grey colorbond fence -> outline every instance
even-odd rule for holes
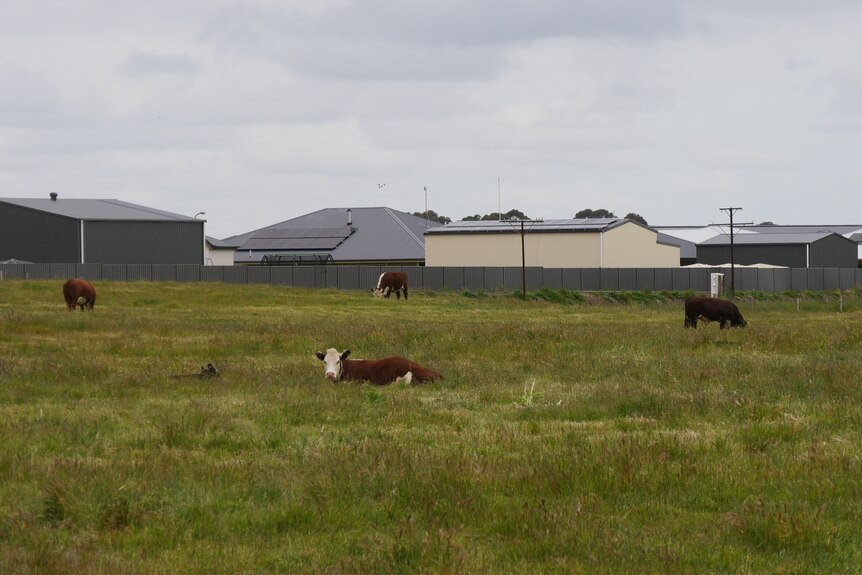
[[[522,268],[513,267],[323,266],[203,266],[183,264],[170,265],[48,264],[0,264],[0,279],[59,279],[79,277],[95,280],[173,282],[219,282],[237,284],[267,284],[314,288],[330,288],[344,290],[371,290],[383,271],[403,271],[407,273],[409,286],[413,289],[425,289],[437,291],[479,290],[492,291],[521,289]],[[527,290],[533,290],[544,287],[577,291],[633,291],[640,290],[709,292],[711,272],[725,273],[725,286],[730,287],[729,270],[718,268],[630,268],[572,269],[528,267],[526,271]],[[736,291],[803,291],[844,290],[862,286],[862,269],[852,268],[740,268],[735,271]]]

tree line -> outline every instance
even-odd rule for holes
[[[528,216],[521,211],[516,209],[512,209],[505,213],[494,212],[484,215],[476,214],[461,218],[462,221],[508,221],[531,220]],[[584,209],[577,212],[574,216],[575,219],[590,218],[616,218],[617,216],[611,211],[604,209]],[[452,218],[438,214],[432,210],[425,212],[413,212],[412,215],[427,219],[444,225],[453,222]],[[627,213],[624,218],[639,222],[644,225],[648,225],[647,220],[637,213]]]

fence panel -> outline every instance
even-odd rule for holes
[[[564,288],[571,291],[580,291],[583,289],[582,284],[582,270],[575,268],[565,268],[561,270],[562,286]]]
[[[177,282],[177,266],[164,264],[159,265],[157,264],[152,266],[152,277],[153,281],[164,281]],[[193,266],[197,268],[198,266]]]
[[[126,281],[152,281],[152,265],[148,264],[131,264],[126,266]]]
[[[366,289],[370,290],[376,287],[380,276],[383,272],[381,266],[357,266],[357,289]],[[415,285],[408,273],[408,289]]]
[[[201,270],[201,282],[224,282],[224,266],[204,266]]]
[[[201,278],[201,272],[202,266],[185,264],[180,264],[175,266],[176,270],[176,281],[181,282],[199,282]]]
[[[466,267],[463,272],[464,274],[464,287],[471,290],[485,290],[484,267]]]
[[[435,291],[443,290],[444,284],[444,268],[440,267],[424,267],[424,288]]]
[[[820,291],[824,289],[824,277],[822,268],[811,268],[806,270],[807,272],[807,287],[802,289],[807,289],[813,291]]]
[[[424,267],[414,266],[404,266],[403,271],[407,274],[408,290],[413,289],[424,289],[425,286],[424,281]],[[369,288],[375,286],[377,281],[376,276],[374,280],[370,285],[367,286]],[[361,289],[366,289],[366,284],[362,284]]]
[[[823,268],[823,290],[836,290],[840,288],[840,278],[838,268]]]
[[[656,274],[658,270],[654,268],[637,268],[634,270],[635,274],[635,278],[634,282],[636,287],[633,289],[642,290],[656,290]]]
[[[774,290],[774,276],[773,269],[757,269],[757,281],[756,279],[757,290],[770,292]]]
[[[76,268],[77,264],[71,264],[63,263],[61,264],[50,264],[50,277],[56,279],[67,279],[76,277]]]
[[[269,268],[270,270],[272,284],[277,285],[282,285],[295,286],[294,271],[297,268],[293,266],[278,266]]]
[[[563,287],[562,276],[562,268],[543,268],[543,275],[542,282],[544,287],[558,290]]]
[[[619,275],[620,270],[616,268],[602,268],[600,271],[601,290],[606,291],[615,291],[620,290]]]
[[[455,291],[461,290],[465,286],[464,277],[464,267],[445,267],[443,269],[444,289],[447,289]]]
[[[337,275],[337,289],[342,290],[349,290],[353,291],[358,290],[360,285],[359,278],[359,266],[338,266]]]
[[[102,280],[102,264],[76,264],[75,278],[76,277],[92,280]]]
[[[603,289],[602,282],[601,268],[585,268],[581,270],[581,289],[584,291],[600,291]]]
[[[780,292],[792,290],[792,285],[791,270],[788,268],[773,268],[773,290]]]
[[[275,268],[268,266],[250,266],[248,269],[247,281],[251,284],[272,284],[271,270]]]
[[[484,281],[484,289],[487,291],[501,291],[505,289],[505,277],[503,268],[495,267],[486,267],[483,269]]]
[[[618,285],[620,290],[633,291],[640,289],[638,282],[637,268],[627,268],[625,269],[619,269],[617,277]]]
[[[407,273],[409,286],[413,289],[445,290],[520,290],[522,285],[522,267],[508,267],[330,266],[212,266],[154,264],[64,264],[0,264],[0,279],[23,279],[38,280],[80,277],[95,280],[122,281],[153,281],[253,283],[315,288],[325,287],[344,290],[365,290],[374,287],[382,271],[402,271]],[[552,268],[530,267],[525,269],[528,291],[544,287],[577,291],[622,290],[666,290],[710,292],[710,273],[725,273],[726,288],[730,287],[729,270],[720,268]],[[846,290],[862,286],[862,269],[852,268],[736,268],[735,273],[736,291],[760,290],[764,292]]]
[[[248,283],[248,267],[244,266],[217,266],[222,268],[223,272],[223,280],[225,283],[238,284],[244,284]],[[217,267],[215,266],[208,266],[211,267]]]
[[[855,281],[855,270],[849,268],[845,269],[839,269],[839,288],[843,290],[853,289],[855,286],[854,279]]]
[[[673,270],[669,268],[656,268],[654,271],[654,282],[653,289],[657,291],[672,291],[674,283],[673,280]]]

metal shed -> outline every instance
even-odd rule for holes
[[[741,233],[734,236],[733,262],[746,265],[763,263],[794,268],[856,268],[858,263],[856,242],[837,233],[825,231],[796,233],[791,232],[777,233],[762,232],[758,233]],[[721,235],[697,244],[697,262],[703,264],[720,264],[731,261],[730,244],[730,236]]]
[[[188,217],[113,199],[61,199],[53,192],[49,198],[0,198],[0,260],[14,258],[40,263],[164,264],[202,264],[204,260],[204,220]]]

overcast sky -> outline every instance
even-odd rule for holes
[[[530,0],[305,0],[285,1],[151,0],[147,1],[3,0],[0,4],[0,197],[116,198],[185,215],[206,211],[207,233],[221,239],[327,207],[385,206],[408,212],[425,210],[425,187],[429,208],[454,219],[497,211],[499,189],[503,211],[516,207],[531,217],[565,218],[584,208],[640,213],[652,225],[702,225],[726,220],[719,207],[743,207],[735,221],[827,224],[862,224],[862,2],[855,0]]]

